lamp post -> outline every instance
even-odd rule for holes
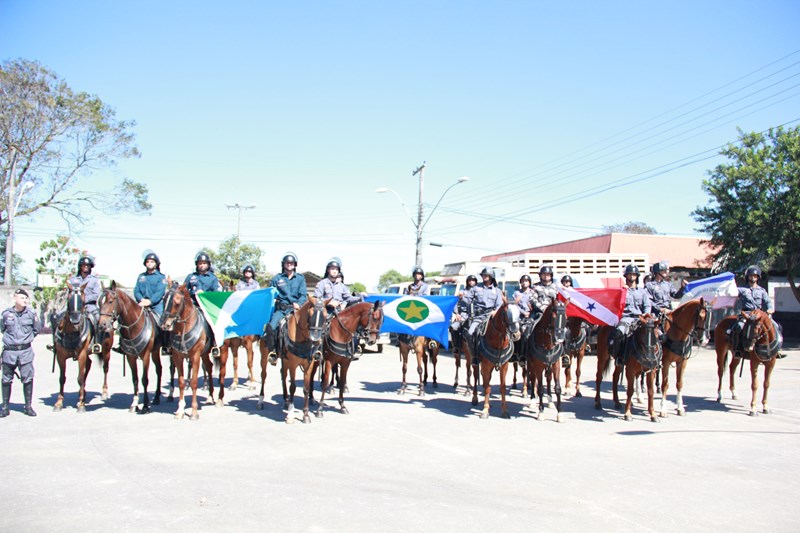
[[[256,205],[243,206],[238,203],[232,205],[226,204],[227,209],[238,209],[237,224],[237,237],[235,255],[235,262],[237,269],[241,267],[239,263],[240,232],[241,224],[241,215],[243,210],[254,209]]]
[[[416,243],[415,266],[422,266],[422,240],[424,228],[448,191],[457,185],[469,181],[467,176],[460,177],[456,182],[452,184],[443,192],[434,206],[423,221],[423,173],[426,166],[424,162],[422,165],[413,171],[412,176],[419,175],[419,195],[417,215],[416,220],[412,216],[402,198],[399,194],[390,188],[384,187],[376,189],[375,193],[384,193],[389,192],[395,195],[411,220],[416,230]]]
[[[9,190],[7,210],[8,214],[8,230],[6,243],[5,260],[4,285],[8,286],[12,285],[13,255],[14,223],[16,214],[22,198],[25,192],[33,186],[32,181],[27,181],[22,184],[15,203],[15,178],[16,152],[12,161],[11,176],[9,183]]]

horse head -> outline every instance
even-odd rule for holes
[[[186,288],[178,283],[173,281],[164,298],[164,308],[159,323],[160,328],[164,331],[172,331],[175,325],[179,320],[186,304],[190,297]]]
[[[521,325],[521,311],[517,304],[507,304],[505,312],[507,324],[507,330],[511,337],[512,341],[516,342],[520,340],[522,334]]]
[[[319,298],[309,297],[308,321],[309,339],[312,343],[319,343],[323,337],[327,318],[326,302]]]
[[[536,343],[543,347],[547,347],[561,344],[565,341],[567,329],[567,323],[566,310],[567,302],[558,300],[554,300],[545,310],[541,318],[534,327],[534,329],[532,337]],[[549,343],[543,339],[549,336]]]
[[[645,314],[640,316],[635,324],[635,337],[640,352],[650,358],[654,357],[658,352],[660,348],[658,327],[658,321],[652,314]]]
[[[366,328],[367,336],[367,344],[371,346],[377,342],[384,319],[383,302],[382,300],[376,300],[372,306],[368,314],[367,324],[360,324]]]
[[[98,327],[101,331],[108,332],[112,331],[114,322],[119,318],[119,299],[116,292],[116,285],[113,279],[110,287],[105,289],[98,300],[99,316]]]
[[[706,347],[710,340],[710,334],[712,319],[711,304],[702,298],[700,298],[694,322],[694,327],[693,334],[694,338],[698,340],[699,345],[702,347]]]
[[[747,319],[742,329],[742,345],[745,351],[750,352],[754,351],[756,344],[770,343],[775,339],[775,333],[769,315],[761,310],[756,310],[748,312],[744,311],[740,312]]]
[[[68,285],[67,306],[67,311],[70,323],[74,326],[77,326],[80,322],[82,318],[84,309],[84,290],[88,282],[87,282],[80,286]]]

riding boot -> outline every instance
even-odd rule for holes
[[[609,338],[609,354],[614,357],[616,366],[624,366],[623,347],[623,343],[624,335],[616,329]]]
[[[171,354],[171,335],[169,331],[163,331],[160,333],[161,337],[161,356],[167,356]]]
[[[23,386],[25,405],[23,411],[26,415],[33,417],[37,416],[36,412],[33,410],[32,406],[33,384],[33,379],[31,381],[23,384]]]
[[[737,327],[733,327],[730,331],[730,336],[732,351],[735,358],[741,358],[743,354],[741,348],[741,330]]]
[[[265,334],[265,340],[268,350],[268,354],[269,363],[274,366],[277,364],[277,354],[275,348],[276,337],[276,333],[274,329],[268,326],[266,327]]]
[[[0,418],[7,417],[10,413],[9,404],[11,393],[12,384],[10,383],[2,383],[2,407],[0,407]]]

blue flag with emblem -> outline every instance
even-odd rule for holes
[[[446,349],[448,348],[448,332],[452,314],[458,300],[457,296],[426,296],[392,295],[381,294],[365,296],[365,301],[373,303],[378,300],[384,301],[384,321],[380,332],[392,332],[427,337],[437,341]]]

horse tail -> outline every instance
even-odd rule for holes
[[[609,356],[606,361],[605,367],[603,369],[603,373],[602,373],[604,378],[608,377],[608,375],[612,366],[613,361],[615,360],[610,356]]]

